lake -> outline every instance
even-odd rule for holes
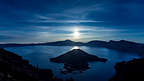
[[[7,50],[15,53],[21,56],[25,59],[29,60],[30,63],[34,66],[39,65],[39,68],[46,69],[52,69],[55,76],[60,77],[58,78],[66,79],[70,77],[73,77],[75,81],[108,81],[113,75],[114,77],[115,71],[114,66],[117,62],[126,61],[130,60],[134,58],[139,58],[141,57],[136,54],[129,53],[119,52],[112,50],[104,48],[91,47],[83,46],[79,46],[79,48],[90,54],[96,55],[96,56],[108,59],[109,60],[105,63],[101,62],[93,62],[89,63],[90,70],[89,68],[88,70],[81,72],[83,73],[75,72],[67,74],[61,74],[60,70],[61,71],[63,69],[64,65],[62,64],[54,63],[49,61],[49,58],[52,58],[58,56],[75,48],[74,46],[28,46],[24,47],[16,47],[4,48]]]

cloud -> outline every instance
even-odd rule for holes
[[[31,22],[45,23],[95,23],[104,22],[102,21],[87,20],[55,20],[51,19],[53,20],[49,19],[51,20],[47,19],[49,20],[38,20],[34,21],[36,20],[31,20]]]
[[[143,29],[144,23],[143,24],[144,19],[144,15],[143,17],[144,11],[143,12],[144,4],[144,0],[0,0],[0,37],[1,42],[36,42],[41,41],[41,42],[58,40],[67,39],[71,38],[70,34],[73,33],[74,28],[78,28],[82,36],[81,40],[85,40],[98,39],[96,38],[103,39],[109,39],[114,38],[112,39],[123,38],[133,38],[133,36],[142,37],[144,28]],[[87,37],[89,35],[92,37]],[[126,35],[127,37],[124,36]]]

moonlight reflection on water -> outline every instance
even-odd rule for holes
[[[66,78],[72,77],[77,81],[108,81],[115,73],[114,65],[118,62],[130,60],[134,58],[141,58],[135,54],[127,53],[123,53],[112,50],[107,49],[103,48],[90,47],[82,46],[30,46],[28,47],[18,47],[4,48],[7,50],[15,53],[23,57],[24,59],[29,60],[30,63],[35,66],[35,65],[39,64],[39,67],[43,69],[49,69],[53,70],[53,73],[57,76],[63,79],[68,79]],[[63,64],[59,63],[55,63],[51,62],[47,59],[52,58],[53,58],[63,54],[67,52],[73,49],[79,49],[83,50],[88,53],[91,54],[96,55],[96,56],[109,59],[106,63],[98,62],[94,62],[88,63],[90,68],[90,69],[87,70],[81,73],[77,72],[74,72],[71,74],[62,75],[60,71],[63,70],[64,66]]]
[[[77,49],[81,49],[77,46],[75,46],[70,50]]]

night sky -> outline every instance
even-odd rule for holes
[[[0,43],[28,43],[43,42],[56,41],[68,39],[76,41],[80,41],[85,42],[93,40],[127,40],[139,42],[143,42],[144,44],[144,0],[0,0]]]

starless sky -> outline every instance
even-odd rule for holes
[[[25,43],[40,42],[57,41],[61,40],[70,39],[75,41],[79,41],[86,42],[92,40],[129,40],[139,42],[144,42],[144,0],[0,0],[0,43]],[[73,33],[80,35],[75,39],[73,37]],[[75,33],[75,29],[77,29],[77,32]]]

